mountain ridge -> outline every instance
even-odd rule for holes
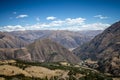
[[[23,47],[27,45],[27,42],[26,42],[19,38],[11,35],[5,32],[0,32],[0,48],[18,48]]]
[[[0,59],[16,59],[28,61],[39,62],[68,62],[74,64],[78,64],[80,62],[79,58],[78,58],[71,52],[62,46],[55,42],[49,39],[45,39],[39,40],[39,39],[34,42],[30,44],[25,47],[19,48],[0,48]]]
[[[105,30],[100,34],[96,36],[89,42],[81,46],[74,50],[74,53],[80,57],[81,59],[85,60],[90,58],[91,59],[96,61],[97,59],[98,63],[100,72],[101,71],[110,73],[116,76],[120,76],[119,72],[120,70],[120,21],[118,22],[117,22],[113,24]]]
[[[45,61],[46,62],[50,62],[50,61],[54,62],[65,61],[72,63],[80,62],[79,61],[79,59],[72,53],[62,46],[55,42],[49,39],[44,39],[40,40],[37,40],[33,43],[27,46],[29,47],[27,47],[28,51],[32,54],[31,55],[33,55],[32,58],[35,62],[37,58],[41,61],[44,62]],[[33,56],[36,55],[38,56]],[[33,54],[31,53],[35,53]]]
[[[43,39],[48,38],[62,45],[68,49],[74,48],[78,47],[78,46],[83,44],[84,43],[89,41],[96,35],[102,32],[101,30],[95,31],[74,31],[60,30],[29,30],[25,31],[20,31],[14,32],[16,31],[8,33],[11,34],[20,38],[26,41],[31,43],[35,41],[33,40],[39,39]]]

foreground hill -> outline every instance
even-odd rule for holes
[[[55,42],[50,40],[51,39],[44,39],[42,40],[37,40],[34,42],[30,44],[26,47],[22,48],[11,48],[13,49],[9,48],[11,49],[7,48],[0,48],[0,59],[17,59],[29,61],[44,62],[59,62],[63,61],[68,62],[74,64],[78,64],[80,61],[74,54],[62,46]]]
[[[27,43],[21,39],[13,36],[7,33],[1,32],[0,33],[0,48],[17,48],[24,47]]]
[[[81,67],[82,66],[77,66],[77,67],[74,65],[63,65],[60,63],[46,63],[30,62],[19,61],[17,60],[18,61],[10,60],[4,60],[0,61],[0,80],[112,80],[112,78],[111,77],[107,77],[107,76],[97,71]]]
[[[107,72],[112,74],[116,76],[120,76],[120,21],[110,26],[110,27],[103,31],[104,32],[98,35],[88,43],[83,45],[80,47],[74,50],[74,53],[80,57],[81,59],[86,60],[84,59],[89,59],[89,58],[93,60],[97,60],[98,61],[99,69],[100,70],[104,72]]]
[[[50,39],[56,42],[69,49],[78,47],[80,45],[91,40],[94,36],[102,32],[103,31],[98,30],[94,31],[74,31],[60,30],[30,30],[30,31],[28,30],[26,31],[16,31],[8,33],[11,34],[20,38],[26,41],[32,43],[30,42],[34,42],[34,40],[39,39],[49,38]]]

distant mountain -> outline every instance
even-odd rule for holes
[[[23,46],[27,45],[27,43],[21,39],[11,35],[7,33],[1,32],[0,33],[0,48],[16,48],[25,47]]]
[[[9,33],[22,39],[24,39],[22,40],[32,43],[30,42],[34,42],[34,40],[39,39],[43,39],[48,38],[60,44],[69,49],[78,47],[80,45],[91,40],[94,36],[102,32],[101,30],[85,31],[74,31],[60,30],[29,30],[31,31],[27,30],[29,31],[17,31],[11,32]]]
[[[99,69],[100,70],[104,72],[107,72],[112,74],[116,76],[120,76],[120,21],[112,25],[101,33],[101,34],[98,35],[88,43],[84,44],[76,49],[75,48],[74,53],[80,57],[80,59],[86,60],[84,59],[89,59],[89,58],[93,60],[97,60],[98,61]]]
[[[77,57],[71,52],[67,50],[67,49],[55,42],[50,40],[51,39],[45,39],[41,40],[37,40],[26,47],[20,49],[16,48],[12,49],[0,49],[0,59],[17,59],[30,61],[41,62],[59,62],[63,61],[71,63],[79,63],[79,61],[78,57]]]

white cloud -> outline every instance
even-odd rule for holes
[[[57,18],[53,16],[50,16],[45,19],[50,20],[55,20]]]
[[[25,27],[20,26],[22,25],[17,25],[13,26],[11,25],[7,25],[9,26],[0,27],[0,31],[9,31],[7,32],[16,31],[21,31],[26,30]]]
[[[99,23],[85,24],[79,24],[81,25],[77,24],[73,25],[65,24],[65,22],[60,22],[62,21],[58,22],[54,22],[47,24],[45,23],[41,24],[37,24],[30,26],[29,25],[27,31],[28,29],[35,30],[69,30],[73,31],[84,30],[103,30],[109,26],[111,25],[107,24]],[[27,28],[27,27],[26,26],[26,28]]]
[[[46,25],[54,27],[59,26],[69,26],[80,25],[84,24],[85,19],[83,18],[78,18],[70,19],[72,18],[67,18],[64,20],[59,20],[53,21],[50,23]]]
[[[91,23],[93,24],[88,24],[82,25],[81,29],[86,30],[103,30],[107,28],[109,25],[110,27],[110,24],[100,23]]]
[[[55,20],[57,21],[53,21],[47,24],[49,28],[50,27],[53,26],[51,27],[56,27],[61,26],[65,24],[65,21],[59,20]]]
[[[75,30],[73,31],[84,30],[103,30],[109,26],[111,26],[109,24],[101,23],[95,23],[87,24],[85,23],[86,19],[84,18],[67,18],[63,20],[54,20],[48,23],[41,23],[43,22],[32,25],[21,26],[21,25],[12,26],[8,25],[9,26],[0,27],[0,31],[11,31],[26,30],[73,30],[71,31]]]
[[[108,17],[107,16],[97,15],[93,17],[95,17],[101,19],[107,19]]]
[[[76,18],[74,19],[68,18],[64,21],[69,25],[74,25],[75,24],[79,25],[83,23],[85,23],[83,22],[87,19],[83,18]]]
[[[24,18],[29,16],[25,14],[24,14],[20,15],[19,15],[15,18]]]
[[[40,18],[38,17],[35,19],[38,21],[40,21]]]

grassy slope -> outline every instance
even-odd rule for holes
[[[62,79],[73,80],[112,80],[111,78],[104,75],[103,74],[96,71],[92,71],[92,70],[81,67],[74,67],[74,65],[67,66],[63,65],[62,65],[59,63],[39,63],[29,62],[19,61],[15,61],[17,62],[9,63],[11,62],[3,63],[0,65],[1,66],[7,65],[16,67],[18,69],[25,71],[31,75],[32,75],[32,78],[31,76],[27,76],[21,72],[20,74],[10,75],[6,75],[0,74],[0,77],[4,77],[6,80],[10,80],[16,78],[18,80],[22,80],[20,79],[25,80],[49,80],[47,79],[54,80]],[[43,76],[45,77],[39,77],[41,73],[46,75]],[[37,74],[38,74],[36,77],[34,74],[36,73]],[[51,73],[52,72],[51,77],[49,73]],[[57,72],[60,75],[56,75]],[[4,72],[6,70],[5,68]],[[43,70],[43,71],[41,70],[42,68]],[[32,74],[30,73],[35,73]],[[67,76],[62,76],[65,75]],[[47,71],[47,74],[46,72]]]

